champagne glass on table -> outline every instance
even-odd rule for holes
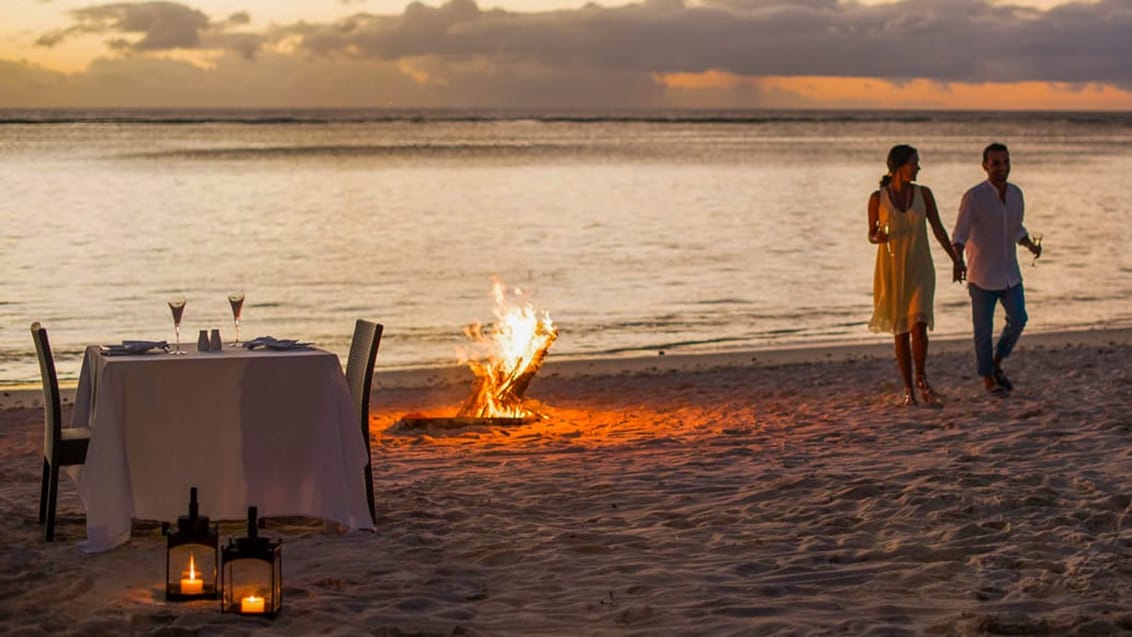
[[[229,345],[232,347],[238,347],[240,343],[239,329],[240,325],[240,319],[245,298],[245,293],[241,291],[229,293],[228,298],[233,316],[236,336],[234,342]]]
[[[1043,237],[1043,233],[1037,232],[1029,234],[1031,242],[1038,250],[1034,255],[1032,261],[1032,267],[1035,267],[1037,261],[1040,256],[1041,250],[1040,250]]]
[[[181,349],[180,342],[180,327],[186,302],[186,299],[182,296],[174,296],[168,302],[174,323],[176,339],[176,348],[173,354],[184,354],[185,352]]]

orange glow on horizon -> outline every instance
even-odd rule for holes
[[[447,81],[442,78],[436,77],[431,74],[427,71],[418,67],[418,66],[407,60],[401,60],[398,65],[399,70],[406,76],[410,78],[419,85],[435,84],[446,85]]]
[[[669,91],[670,105],[715,108],[974,110],[1132,111],[1132,92],[1111,84],[1054,82],[941,82],[924,78],[901,81],[870,77],[797,76],[747,76],[711,68],[699,73],[652,73],[652,81]],[[15,78],[27,77],[26,86],[42,89],[72,87],[80,96],[62,102],[98,101],[101,83],[106,80],[107,66],[101,63],[121,57],[96,53],[94,38],[76,38],[75,42],[55,49],[6,47],[0,40],[0,63],[9,62]],[[143,59],[180,61],[199,72],[195,79],[215,89],[211,82],[232,82],[243,73],[254,73],[254,62],[239,60],[241,67],[227,59],[237,56],[213,50],[174,50],[137,56],[135,60]],[[441,100],[453,82],[445,66],[431,68],[411,60],[401,60],[395,66],[400,73]],[[282,43],[268,49],[280,56],[272,70],[288,56],[293,43]],[[19,92],[13,92],[14,105],[31,104],[35,98],[19,99]],[[165,71],[156,64],[151,69],[157,75]],[[278,103],[279,108],[301,104]],[[51,106],[51,98],[38,106]],[[136,64],[132,68],[150,69]]]
[[[1081,84],[1042,82],[943,83],[925,79],[896,82],[881,78],[812,76],[744,76],[717,70],[709,70],[701,73],[656,74],[653,79],[667,88],[692,92],[700,90],[732,90],[745,87],[757,89],[780,100],[792,96],[816,108],[909,109],[974,110],[986,109],[1005,110],[1132,110],[1132,92],[1107,84],[1091,83]]]
[[[714,89],[732,89],[742,86],[762,86],[764,82],[763,78],[739,75],[714,69],[698,73],[683,73],[655,74],[653,79],[670,88],[675,88],[691,90]]]

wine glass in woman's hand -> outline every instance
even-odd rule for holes
[[[890,224],[886,222],[882,223],[878,222],[878,230],[877,236],[880,241],[883,234],[883,242],[888,252],[889,256],[894,256],[894,248],[891,242],[890,228]]]

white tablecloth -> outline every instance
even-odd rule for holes
[[[197,487],[201,514],[220,520],[246,520],[248,506],[257,506],[260,516],[312,516],[352,529],[372,529],[364,484],[366,448],[339,362],[334,354],[318,349],[280,352],[237,349],[208,353],[191,352],[182,356],[163,354],[106,357],[93,345],[87,349],[80,376],[72,425],[87,424],[94,429],[85,463],[77,472],[79,494],[86,510],[87,539],[79,546],[89,552],[108,550],[129,540],[132,519],[172,521],[186,513],[190,487]]]

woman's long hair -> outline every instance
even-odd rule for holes
[[[879,184],[881,188],[886,187],[892,180],[893,173],[909,161],[912,156],[917,153],[917,149],[909,145],[901,144],[891,148],[888,154],[886,162],[888,171],[880,180]]]

